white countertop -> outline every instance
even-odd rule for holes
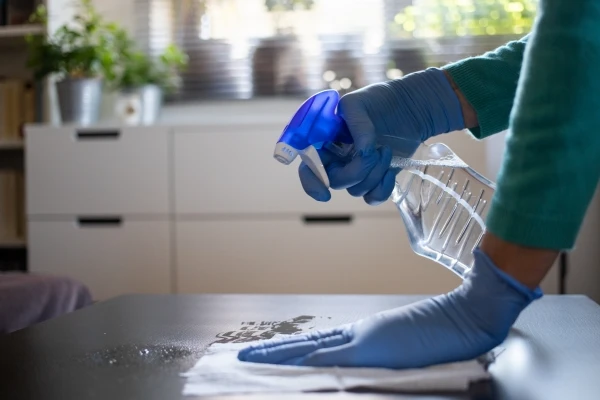
[[[270,98],[266,99],[234,100],[218,100],[191,102],[186,104],[164,105],[159,119],[155,126],[183,127],[247,125],[280,125],[283,130],[296,111],[306,99],[302,98]],[[127,126],[121,122],[110,112],[111,107],[104,105],[100,120],[97,124],[84,128],[117,128]],[[38,126],[42,125],[49,126],[66,126],[62,124],[47,123],[49,124],[33,124]]]

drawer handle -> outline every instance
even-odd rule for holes
[[[321,216],[303,216],[303,220],[305,224],[350,224],[354,218],[350,215],[323,215]]]
[[[120,135],[120,130],[86,130],[84,131],[77,131],[76,135],[78,140],[99,140],[114,139],[118,139]]]
[[[121,217],[77,217],[78,226],[83,227],[109,226],[121,226],[123,221]]]

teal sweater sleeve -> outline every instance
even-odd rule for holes
[[[553,249],[568,249],[572,247],[600,177],[600,0],[540,0],[535,26],[527,40],[512,106],[509,115],[505,157],[497,181],[497,187],[487,219],[487,230],[508,241],[526,246]],[[514,68],[507,67],[506,90],[498,90],[498,75],[488,76],[481,70],[486,68],[486,62],[466,60],[462,65],[455,66],[451,75],[457,77],[459,87],[472,94],[469,98],[478,113],[482,110],[481,137],[503,127],[499,121],[504,119],[516,74]],[[480,87],[476,88],[468,76],[475,76]],[[517,50],[509,63],[517,64]],[[488,115],[495,112],[490,107],[499,113],[496,117]],[[506,47],[524,46],[517,43]]]
[[[525,47],[530,35],[527,35],[521,39],[510,42],[494,50],[477,57],[472,57],[447,65],[442,68],[447,71],[477,114],[479,126],[470,130],[475,137],[481,139],[504,130],[508,128],[510,112],[512,108],[519,79]]]

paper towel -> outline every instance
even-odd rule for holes
[[[237,359],[237,352],[249,345],[245,343],[231,343],[223,344],[215,343],[208,347],[205,354],[192,369],[182,375],[187,378],[183,391],[183,395],[216,395],[269,392],[288,392],[341,391],[355,389],[375,389],[379,391],[414,392],[467,391],[470,383],[491,378],[482,362],[476,360],[439,365],[426,368],[398,370],[367,368],[339,368],[335,367],[325,368],[288,366],[242,362]]]

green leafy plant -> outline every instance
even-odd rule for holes
[[[150,84],[157,85],[167,92],[171,92],[177,89],[181,83],[179,73],[187,67],[188,57],[178,46],[171,44],[157,57],[152,57],[137,48],[135,43],[124,30],[118,29],[115,33],[115,48],[114,57],[106,63],[113,66],[106,77],[108,84],[114,89],[131,89]]]
[[[114,58],[114,34],[118,29],[115,24],[106,23],[93,7],[90,0],[80,0],[79,9],[71,24],[61,26],[50,38],[44,35],[30,35],[26,37],[29,52],[28,56],[28,66],[33,69],[36,78],[41,79],[50,75],[55,75],[60,78],[93,78],[102,77],[112,66],[111,62]],[[29,19],[31,23],[47,24],[47,11],[44,5],[40,5]]]
[[[275,11],[293,11],[299,8],[302,9],[311,9],[314,5],[314,0],[265,0],[265,5],[270,12]]]
[[[391,27],[393,33],[400,37],[434,37],[525,34],[532,28],[536,10],[537,0],[417,0],[410,6],[405,8],[402,13],[395,16],[394,22]]]
[[[265,8],[273,15],[276,32],[279,34],[285,33],[287,31],[291,31],[291,26],[285,27],[285,15],[288,13],[300,10],[308,10],[312,9],[315,3],[314,0],[265,0]]]

